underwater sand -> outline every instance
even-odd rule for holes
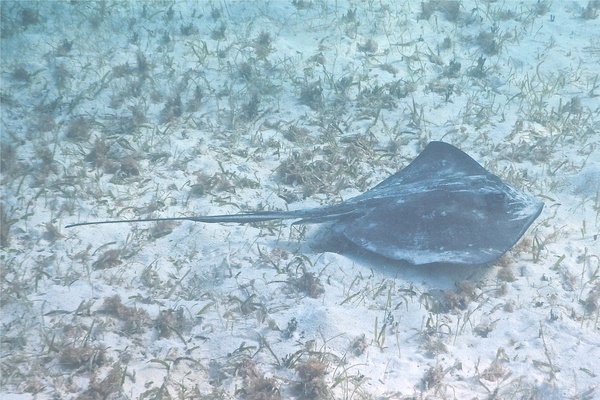
[[[1,398],[6,399],[291,399],[488,399],[600,398],[600,75],[600,7],[597,2],[499,1],[292,1],[261,2],[3,2],[1,42],[1,336]],[[492,265],[479,267],[413,266],[363,254],[323,252],[319,225],[298,226],[277,222],[244,225],[183,222],[104,225],[64,229],[65,225],[90,220],[201,215],[304,208],[332,204],[362,193],[409,163],[432,140],[443,140],[460,148],[506,182],[545,201],[544,211],[512,250]]]

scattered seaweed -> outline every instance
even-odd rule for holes
[[[204,4],[187,8],[178,3],[78,2],[6,2],[0,9],[5,84],[0,91],[2,114],[0,230],[4,357],[0,384],[8,390],[40,397],[91,399],[126,397],[140,387],[139,398],[284,398],[527,397],[565,389],[577,398],[593,398],[596,371],[582,360],[576,369],[554,354],[562,349],[551,334],[558,319],[563,333],[594,335],[600,313],[596,244],[600,195],[590,188],[574,196],[581,201],[572,207],[566,181],[596,161],[598,74],[589,62],[600,50],[598,40],[565,42],[566,37],[547,34],[574,20],[587,29],[598,19],[599,1],[592,0],[552,13],[557,3],[543,0],[528,3],[425,0],[399,11],[384,2],[357,2],[349,7],[295,0],[286,5]],[[159,223],[121,232],[107,250],[95,237],[66,234],[64,216],[82,219],[96,215],[131,217],[153,213],[184,215],[222,204],[242,210],[268,210],[279,201],[330,203],[367,190],[378,177],[405,165],[426,143],[440,136],[476,151],[505,180],[547,200],[545,218],[515,248],[480,279],[472,276],[452,289],[436,290],[427,278],[419,288],[404,288],[359,265],[339,265],[338,259],[280,247],[287,232],[278,225],[256,223],[222,237],[226,231]],[[389,385],[391,369],[376,380],[367,372],[373,357],[410,359],[413,346],[429,362],[409,386],[384,393],[371,393]],[[318,321],[325,286],[329,297],[350,313],[355,307],[370,323],[337,338],[328,320]],[[531,306],[544,322],[525,333],[538,339],[523,347],[498,320],[519,318]],[[101,307],[88,298],[78,306],[57,309],[47,293],[67,293],[75,299],[91,283]],[[481,361],[458,356],[454,349],[491,343],[506,336],[506,352],[481,353]],[[581,62],[569,69],[555,69],[554,55],[572,52]],[[526,46],[540,65],[515,65],[515,54]],[[146,363],[165,375],[159,379],[145,380],[137,367]],[[517,300],[529,284],[541,292],[531,303]],[[537,380],[514,372],[531,366],[548,379]],[[307,32],[305,45],[293,49],[290,35]],[[405,314],[422,318],[422,325],[409,326],[410,338],[399,326],[411,325]],[[174,254],[154,254],[157,245],[180,246]],[[567,211],[592,217],[564,225]],[[252,332],[233,346],[229,341],[240,331]],[[557,380],[559,369],[573,371],[572,378]],[[306,233],[293,226],[289,233],[292,240]],[[206,239],[226,242],[217,248],[201,243]],[[220,170],[205,169],[214,158],[221,162]],[[576,237],[562,255],[561,241]],[[203,343],[223,343],[218,352]],[[143,252],[131,256],[132,242]],[[262,167],[280,166],[271,174]],[[470,370],[462,384],[453,383]],[[183,246],[178,235],[188,235]]]

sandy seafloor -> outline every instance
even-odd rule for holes
[[[1,169],[2,238],[1,395],[2,399],[278,399],[600,399],[600,74],[600,4],[596,1],[298,1],[2,2]],[[247,225],[182,222],[105,225],[64,229],[67,224],[90,220],[185,216],[303,208],[331,204],[358,195],[409,163],[432,140],[443,140],[459,147],[509,184],[545,201],[544,211],[511,251],[491,265],[478,267],[412,266],[362,254],[325,251],[320,226],[272,222]]]

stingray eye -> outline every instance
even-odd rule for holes
[[[500,192],[494,192],[486,194],[486,199],[487,203],[490,208],[497,208],[502,206],[504,202],[506,196],[504,193]]]

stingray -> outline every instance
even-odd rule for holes
[[[362,194],[338,204],[319,208],[284,211],[272,211],[222,215],[87,222],[67,225],[71,227],[95,224],[186,220],[207,223],[246,223],[273,220],[298,219],[294,224],[333,222],[331,228],[334,234],[341,236],[360,248],[394,260],[403,260],[415,265],[438,263],[473,265],[487,264],[497,259],[513,247],[542,211],[543,202],[503,182],[458,148],[444,142],[435,141],[430,143],[409,165]]]

